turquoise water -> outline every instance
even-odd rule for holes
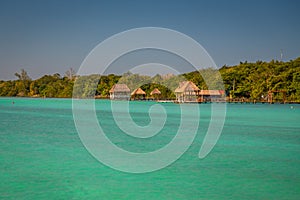
[[[227,106],[227,114],[224,128],[221,137],[211,153],[205,159],[199,160],[198,153],[210,119],[210,104],[200,106],[201,114],[200,127],[197,135],[192,145],[182,157],[174,163],[163,169],[155,172],[143,174],[132,174],[116,171],[104,165],[91,156],[82,144],[76,131],[71,110],[72,106],[70,99],[37,99],[15,98],[0,98],[0,198],[9,199],[300,199],[300,105],[267,105],[231,104]],[[108,131],[107,135],[114,143],[123,148],[131,151],[144,152],[152,151],[165,145],[171,140],[178,127],[179,119],[179,105],[170,103],[161,104],[170,112],[164,130],[156,136],[146,140],[138,139],[133,139],[121,132],[113,121],[109,108],[110,102],[106,100],[97,100],[96,105],[98,118],[102,127]],[[145,125],[149,122],[148,109],[154,102],[131,102],[131,115],[138,125]]]

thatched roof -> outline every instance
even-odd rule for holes
[[[208,96],[212,95],[217,96],[222,95],[221,91],[219,90],[201,90],[199,94],[200,95]]]
[[[130,90],[126,84],[115,84],[111,89],[109,92],[111,93],[118,92],[130,92]]]
[[[160,95],[162,93],[156,88],[152,91],[151,91],[150,95],[155,95],[156,94]]]
[[[179,93],[193,91],[198,91],[200,90],[193,82],[189,81],[184,81],[179,83],[179,87],[175,89],[175,93]]]
[[[138,88],[134,90],[131,94],[132,95],[146,95],[146,92],[141,89],[142,88]]]

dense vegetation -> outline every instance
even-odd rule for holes
[[[226,91],[234,97],[243,97],[258,100],[262,98],[266,98],[269,91],[282,91],[286,92],[286,96],[288,101],[300,101],[300,58],[297,58],[296,60],[285,62],[274,61],[268,62],[257,61],[256,63],[240,63],[240,65],[233,67],[227,67],[225,66],[220,69],[221,74],[225,85]],[[283,93],[275,93],[275,99],[279,100],[283,98],[282,97]]]
[[[269,91],[279,91],[278,93],[274,93],[274,100],[282,101],[283,97],[282,90],[286,95],[286,101],[300,102],[300,58],[297,59],[286,62],[275,61],[273,60],[269,62],[258,61],[255,63],[242,62],[236,66],[224,66],[218,70],[222,77],[227,97],[242,99],[241,98],[252,100],[266,100]],[[193,81],[196,85],[206,88],[205,84],[199,73],[195,72],[191,72],[183,75],[188,79]]]
[[[126,83],[132,91],[139,86],[150,96],[150,92],[157,87],[162,93],[162,98],[167,99],[171,99],[175,97],[173,91],[177,87],[179,82],[186,79],[192,81],[201,89],[207,89],[207,82],[210,86],[209,89],[221,89],[221,81],[216,74],[214,70],[210,69],[201,70],[201,74],[195,71],[178,76],[165,76],[157,75],[153,77],[145,76],[136,74],[126,73],[122,76],[115,75],[111,74],[106,76],[94,75],[78,77],[71,68],[62,77],[60,74],[46,75],[38,79],[34,80],[30,78],[25,70],[15,74],[18,80],[8,81],[0,81],[0,96],[38,97],[49,97],[68,98],[72,97],[73,91],[73,87],[82,93],[84,97],[92,97],[96,95],[97,97],[106,98],[109,96],[109,91],[114,84],[118,83]],[[236,66],[224,66],[218,70],[222,77],[227,96],[233,98],[243,98],[251,100],[264,100],[267,96],[269,91],[285,91],[287,101],[300,102],[300,58],[296,59],[288,62],[275,61],[267,62],[258,61],[255,63],[242,62]],[[284,97],[282,92],[274,93],[274,99],[280,100]]]

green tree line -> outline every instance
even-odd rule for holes
[[[153,77],[135,74],[128,72],[121,76],[112,74],[108,75],[102,75],[76,76],[74,71],[70,68],[63,77],[59,74],[45,75],[39,79],[33,80],[29,77],[26,71],[22,69],[20,73],[14,73],[18,80],[0,81],[0,96],[37,97],[71,98],[73,94],[73,88],[87,98],[94,97],[108,98],[110,90],[115,83],[125,83],[132,91],[140,86],[150,97],[150,93],[154,88],[158,88],[162,93],[161,98],[167,99],[171,99],[175,98],[174,91],[180,81],[189,80],[193,82],[201,89],[225,89],[227,97],[234,98],[243,98],[253,100],[262,100],[266,98],[269,91],[284,91],[286,96],[286,100],[296,102],[300,102],[300,58],[298,58],[287,62],[277,61],[273,60],[269,62],[258,61],[254,63],[242,62],[235,66],[224,66],[217,71],[221,73],[221,77],[212,69],[202,69],[200,72],[196,71],[187,73],[177,76],[171,76],[165,77],[158,74]],[[283,98],[283,93],[274,93],[274,98],[279,100]]]
[[[269,91],[284,91],[286,95],[286,100],[289,101],[300,102],[300,58],[287,62],[275,61],[266,62],[258,61],[255,63],[249,63],[245,62],[233,67],[224,66],[219,70],[222,76],[227,94],[233,98],[239,98],[244,97],[253,100],[261,100],[266,98]],[[283,93],[274,93],[274,98],[279,100],[283,98]]]

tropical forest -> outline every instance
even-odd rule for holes
[[[134,74],[128,72],[122,75],[116,75],[112,74],[106,75],[100,75],[78,76],[71,67],[63,76],[57,73],[52,75],[45,75],[35,80],[31,79],[27,72],[23,69],[15,73],[16,79],[7,81],[0,80],[0,96],[5,97],[29,97],[52,98],[71,98],[77,95],[72,92],[81,88],[84,97],[109,98],[109,91],[115,83],[126,83],[132,92],[136,87],[141,87],[150,98],[150,93],[154,88],[158,88],[161,92],[161,98],[171,100],[176,98],[174,92],[180,81],[188,80],[193,82],[201,89],[223,89],[228,99],[232,99],[252,101],[264,101],[270,92],[274,92],[274,99],[281,102],[283,99],[287,102],[300,103],[300,57],[286,62],[274,60],[269,62],[259,61],[254,63],[246,62],[241,62],[235,66],[223,66],[217,70],[221,76],[222,81],[216,74],[216,70],[209,68],[191,72],[179,75],[171,75],[173,74],[161,75],[158,74],[152,77],[146,75]],[[209,79],[216,84],[211,84],[208,88],[207,81]]]

